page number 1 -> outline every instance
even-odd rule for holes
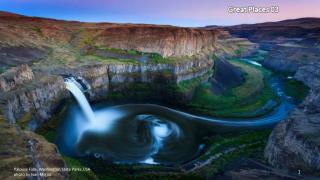
[[[298,170],[298,174],[301,175],[301,170]]]

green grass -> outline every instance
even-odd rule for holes
[[[76,159],[67,156],[63,156],[63,158],[68,168],[81,168],[86,170],[84,171],[69,171],[69,179],[74,180],[92,180],[90,179],[94,180],[98,180],[99,178],[90,170],[87,171],[88,167],[84,165],[82,165],[82,163]]]
[[[179,56],[164,57],[161,55],[157,53],[149,53],[151,54],[151,58],[148,62],[148,63],[153,64],[165,64],[178,65],[187,61],[193,60],[197,58],[196,56]]]
[[[103,50],[114,53],[121,54],[142,55],[140,56],[144,55],[149,57],[149,59],[147,62],[147,63],[152,64],[177,64],[181,62],[190,60],[191,59],[195,57],[184,56],[178,57],[165,57],[158,53],[152,52],[144,52],[131,49],[128,50],[124,49],[114,48],[103,46],[99,46],[94,48],[97,48],[95,49]],[[95,53],[94,52],[90,52],[90,55],[95,55]],[[102,59],[108,59],[110,58],[100,57]],[[139,61],[133,60],[134,61],[138,62]],[[115,60],[118,58],[114,58]]]
[[[103,57],[102,57],[94,55],[87,55],[78,59],[79,62],[87,63],[90,62],[97,62],[105,64],[111,64],[111,63],[115,64],[120,63],[131,64],[135,64],[135,65],[139,64],[139,61],[132,59],[127,59],[115,58],[107,57],[109,58]]]
[[[290,79],[290,80],[285,81],[284,89],[287,95],[292,97],[299,101],[300,102],[304,100],[304,99],[307,95],[310,89],[301,82],[294,79]]]
[[[161,55],[157,53],[150,53],[149,55],[150,59],[150,63],[158,64],[161,63],[170,63],[168,62],[173,61],[175,60],[171,57],[172,58],[166,58]]]
[[[213,72],[211,71],[209,71],[203,75],[192,79],[186,80],[180,82],[176,85],[174,85],[176,86],[172,88],[174,88],[179,92],[185,93],[190,91],[191,90],[195,88],[201,84],[203,80],[207,79],[208,77],[212,75]]]
[[[245,117],[256,116],[260,114],[255,114],[249,115],[247,114],[257,110],[263,106],[271,99],[277,100],[276,96],[266,81],[269,75],[267,71],[263,70],[242,62],[234,60],[235,61],[231,61],[234,66],[240,67],[245,74],[245,82],[239,86],[231,89],[227,91],[222,94],[218,95],[212,92],[211,88],[209,83],[205,83],[199,86],[196,91],[194,97],[189,105],[192,110],[196,112],[201,114],[217,116],[224,117]]]
[[[241,157],[253,158],[265,163],[265,160],[263,156],[264,148],[266,144],[268,138],[271,131],[269,130],[265,130],[261,131],[257,131],[245,132],[234,134],[218,135],[210,139],[211,145],[206,153],[200,157],[200,160],[205,160],[212,156],[217,155],[215,154],[221,153],[228,149],[233,148],[237,149],[229,153],[226,153],[214,160],[208,165],[202,168],[197,170],[195,173],[207,178],[213,176],[218,173],[224,170],[225,166],[232,162],[234,160]],[[240,149],[240,145],[248,145],[246,146]]]
[[[206,159],[210,157],[212,155],[219,153],[228,148],[232,147],[236,147],[243,144],[248,144],[254,142],[256,142],[262,140],[267,140],[268,137],[271,132],[270,130],[265,130],[261,131],[255,131],[247,132],[237,133],[237,135],[233,134],[227,134],[214,136],[214,137],[210,139],[210,143],[208,144],[212,144],[205,154],[200,157],[200,159]]]

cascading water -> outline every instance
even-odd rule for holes
[[[73,116],[70,121],[66,125],[68,133],[64,140],[64,145],[72,148],[76,148],[81,141],[82,138],[85,133],[94,132],[107,132],[111,130],[114,123],[117,119],[120,114],[115,111],[102,111],[104,112],[98,111],[94,112],[89,103],[86,97],[82,91],[84,89],[81,84],[77,82],[77,80],[73,77],[65,78],[65,83],[66,87],[72,94],[75,98],[78,104],[81,109],[81,111],[72,112]]]
[[[66,88],[70,91],[77,101],[81,111],[77,111],[71,112],[72,116],[66,124],[63,131],[67,133],[63,138],[62,142],[63,146],[62,151],[74,151],[70,154],[75,154],[80,156],[87,155],[92,155],[97,158],[112,159],[116,162],[137,162],[151,164],[157,164],[154,158],[165,145],[169,141],[175,142],[171,144],[179,144],[181,131],[178,125],[174,123],[154,115],[138,114],[131,115],[127,111],[116,110],[113,108],[93,111],[90,105],[82,91],[81,85],[72,76],[65,79]],[[124,145],[127,147],[123,149],[113,149]],[[188,152],[185,156],[192,156]],[[133,120],[127,119],[129,117],[133,117]],[[125,132],[125,136],[121,134]],[[93,141],[97,144],[92,144]]]
[[[82,92],[80,87],[78,86],[82,86],[72,77],[65,79],[66,88],[71,92],[76,99],[80,106],[83,111],[83,112],[88,120],[88,121],[92,122],[95,120],[95,116],[93,111],[90,105],[85,96]]]

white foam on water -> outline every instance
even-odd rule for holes
[[[259,63],[255,61],[249,60],[246,61],[249,62],[249,63],[257,66],[262,67],[262,64]]]
[[[148,157],[148,158],[140,162],[140,163],[147,164],[153,164],[151,165],[160,164],[156,162],[155,162],[153,158],[152,157]]]
[[[109,109],[105,109],[97,111],[94,112],[91,107],[87,99],[81,90],[81,87],[79,87],[79,83],[73,78],[68,78],[66,79],[65,80],[66,88],[70,91],[77,101],[85,117],[84,117],[80,114],[75,114],[75,126],[77,135],[76,142],[77,144],[81,139],[82,135],[87,131],[104,132],[104,133],[112,131],[114,123],[118,120],[117,119],[123,115],[123,113],[118,111],[111,108]]]
[[[88,121],[92,122],[95,120],[95,116],[93,111],[90,105],[85,96],[82,92],[80,88],[79,88],[77,84],[78,84],[74,79],[70,78],[71,79],[65,79],[66,88],[71,92],[76,99],[86,117]]]
[[[154,132],[153,134],[158,137],[161,138],[168,137],[166,136],[170,135],[170,131],[167,125],[165,124],[158,124],[157,126],[156,124],[153,128],[153,132]]]

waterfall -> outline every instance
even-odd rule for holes
[[[90,105],[85,96],[81,90],[82,88],[80,84],[72,77],[70,78],[66,78],[65,81],[66,87],[73,95],[76,99],[82,110],[89,122],[93,122],[95,119],[95,115]]]

